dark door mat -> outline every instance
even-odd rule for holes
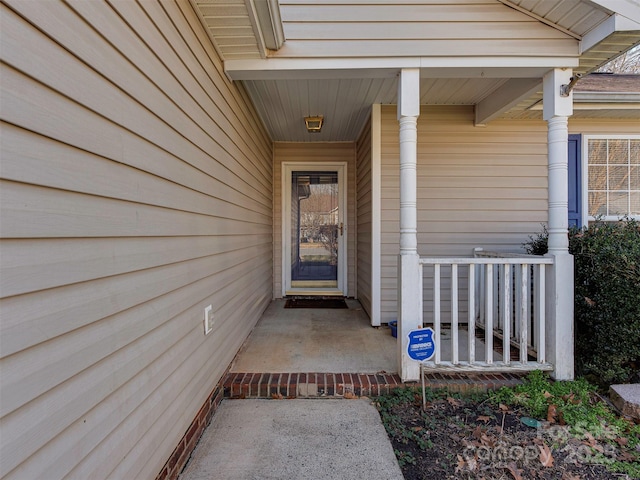
[[[293,298],[287,299],[284,308],[305,308],[328,309],[346,309],[348,306],[343,298],[337,297],[339,298]]]

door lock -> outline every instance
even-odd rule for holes
[[[340,224],[339,230],[340,228],[340,236],[343,236],[344,232],[344,225],[342,221]]]

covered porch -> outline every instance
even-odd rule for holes
[[[249,398],[340,397],[377,395],[403,384],[397,368],[397,339],[393,337],[389,326],[372,327],[368,316],[356,299],[346,299],[347,309],[329,309],[285,308],[286,299],[277,299],[271,303],[232,363],[224,382],[224,395],[228,398]],[[519,372],[454,373],[438,374],[434,371],[425,374],[426,384],[433,388],[446,388],[452,391],[466,391],[500,387],[517,383],[520,379]],[[478,361],[485,361],[487,352],[484,331],[479,327],[470,338],[467,328],[456,333],[446,325],[441,331],[441,358],[450,358],[453,351],[461,350],[460,359],[467,360],[466,347],[472,340]],[[491,358],[499,363],[504,358],[502,345],[491,342]],[[510,357],[516,359],[519,354],[517,349],[512,349]]]
[[[243,43],[241,48],[217,28],[224,15],[214,18],[204,3],[197,5],[215,45],[223,52],[225,74],[245,87],[274,143],[274,298],[295,294],[300,273],[296,266],[303,263],[301,200],[309,198],[308,184],[293,186],[287,168],[309,178],[312,169],[325,175],[343,167],[338,210],[334,224],[336,277],[323,293],[358,298],[374,327],[398,319],[394,370],[405,381],[419,380],[421,370],[471,372],[551,370],[557,379],[573,378],[573,264],[567,248],[568,206],[568,124],[573,105],[572,90],[579,78],[621,48],[617,41],[638,28],[637,18],[623,16],[599,4],[574,2],[565,16],[539,7],[528,8],[507,0],[479,5],[475,14],[454,3],[443,14],[434,3],[406,6],[294,2],[247,10],[247,18],[257,27],[256,46]],[[408,358],[408,333],[431,325],[435,333],[435,355],[424,364]],[[520,254],[522,242],[542,224],[548,224],[550,256],[535,260]],[[518,349],[515,360],[494,355],[494,342],[505,350]],[[474,256],[472,245],[497,251],[493,258]],[[483,346],[475,348],[475,327],[484,329]],[[319,127],[311,132],[302,120],[319,119]],[[488,31],[479,11],[492,21]],[[586,18],[590,21],[573,23],[567,18]]]

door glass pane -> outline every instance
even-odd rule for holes
[[[339,221],[338,202],[338,174],[334,171],[293,171],[292,175],[291,236],[291,287],[296,288],[337,288],[338,262]]]

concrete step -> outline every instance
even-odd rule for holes
[[[640,384],[623,384],[621,385],[611,385],[609,390],[611,401],[622,414],[629,416],[637,420],[640,420]]]

